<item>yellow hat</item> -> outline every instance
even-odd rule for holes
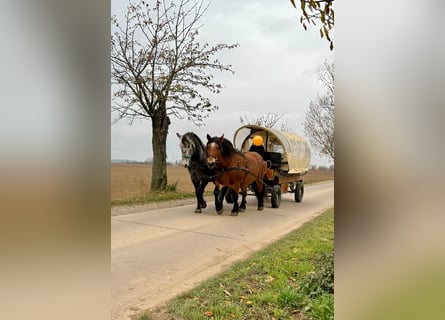
[[[262,145],[263,141],[263,138],[261,136],[257,135],[258,136],[254,136],[253,140],[253,144],[256,146],[258,146]]]

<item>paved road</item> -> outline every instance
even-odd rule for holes
[[[297,204],[293,199],[293,194],[284,194],[279,208],[273,209],[267,199],[264,211],[256,211],[256,200],[254,196],[249,196],[247,210],[236,217],[230,216],[231,205],[225,204],[225,212],[220,216],[216,214],[213,202],[208,201],[208,206],[201,215],[194,213],[194,205],[171,208],[112,217],[111,222],[112,319],[129,319],[129,316],[162,303],[179,293],[195,286],[201,281],[225,269],[235,261],[244,258],[299,226],[334,205],[334,182],[328,182],[305,187],[304,200]]]

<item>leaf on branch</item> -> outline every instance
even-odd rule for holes
[[[328,41],[332,41],[331,40],[329,36],[329,32],[325,26],[323,26],[324,32]]]
[[[309,20],[308,15],[305,8],[305,3],[304,1],[300,1],[301,7],[301,9],[303,14],[306,18],[307,20],[308,18]]]
[[[332,3],[328,2],[325,4],[324,11],[326,14],[330,14],[329,13],[330,10],[333,11],[331,8],[331,4]]]

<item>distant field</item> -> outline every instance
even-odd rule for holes
[[[119,200],[132,198],[140,196],[150,190],[151,176],[151,165],[143,164],[129,164],[111,163],[111,200]],[[181,166],[167,166],[168,184],[177,184],[177,189],[186,192],[193,192],[194,189],[187,169]],[[310,170],[303,178],[303,180],[306,184],[314,182],[334,179],[334,171],[326,170]],[[207,187],[206,191],[210,191],[213,187]]]

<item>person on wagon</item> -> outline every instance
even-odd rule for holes
[[[264,159],[265,149],[263,145],[263,139],[261,136],[257,135],[253,137],[253,142],[250,148],[249,147],[249,151],[253,151],[259,153]]]

